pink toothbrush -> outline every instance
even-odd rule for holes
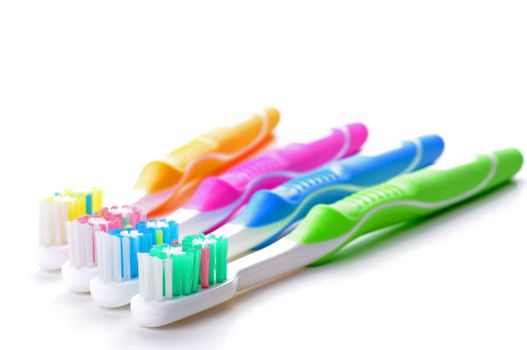
[[[306,144],[294,143],[267,153],[239,164],[221,175],[207,178],[202,182],[193,196],[183,207],[175,211],[169,218],[179,223],[181,237],[187,234],[203,232],[207,232],[220,226],[231,218],[250,198],[253,193],[262,189],[271,189],[292,178],[302,173],[313,170],[332,161],[346,157],[359,151],[366,140],[368,134],[367,129],[362,123],[356,123],[333,129],[330,135]]]

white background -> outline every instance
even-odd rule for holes
[[[444,136],[447,145],[441,164],[490,150],[515,146],[527,153],[527,6],[524,1],[335,1],[189,2],[185,5],[169,1],[4,1],[0,3],[0,131],[2,215],[1,310],[3,348],[172,348],[245,348],[468,349],[526,349],[527,291],[526,170],[521,171],[516,182],[479,200],[407,228],[355,246],[335,262],[321,267],[308,269],[242,294],[231,302],[170,327],[149,330],[135,325],[128,309],[104,310],[93,304],[88,296],[68,293],[57,274],[44,273],[35,266],[32,252],[37,240],[37,205],[42,196],[71,185],[94,184],[107,188],[108,196],[130,190],[145,162],[160,157],[197,134],[219,125],[230,125],[271,104],[282,111],[282,121],[276,131],[281,143],[300,140],[313,132],[357,120],[368,124],[371,135],[365,150],[385,150],[400,140],[434,132]]]

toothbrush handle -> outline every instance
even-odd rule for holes
[[[344,158],[359,151],[369,135],[365,125],[360,123],[354,123],[338,128],[332,129],[332,133],[327,137],[321,138],[313,142],[302,144],[298,143],[290,145],[279,152],[287,159],[290,169],[299,172],[303,172],[317,168],[331,161]]]
[[[333,129],[331,135],[320,139],[310,143],[295,143],[273,151],[270,151],[263,155],[242,163],[225,172],[217,178],[242,191],[250,180],[263,175],[271,171],[284,170],[300,172],[316,168],[323,165],[329,161],[339,159],[358,151],[366,140],[367,134],[367,128],[362,124],[359,123],[355,124],[350,124],[340,129]]]
[[[386,181],[394,176],[414,170],[432,164],[442,152],[444,145],[440,136],[432,135],[418,138],[414,141],[405,141],[400,148],[375,156],[356,156],[334,163],[319,171],[305,175],[284,183],[279,191],[284,199],[292,203],[299,203],[312,193],[335,181],[344,184],[353,183],[358,188],[363,188]]]
[[[343,239],[342,244],[318,262],[322,262],[328,259],[350,241],[362,235],[384,227],[422,217],[446,208],[499,185],[510,179],[520,168],[522,164],[522,155],[517,149],[508,149],[496,152],[491,156],[479,156],[473,162],[444,171],[432,170],[427,169],[411,174],[404,175],[385,184],[357,193],[331,205],[321,205],[314,208],[299,227],[287,238],[303,243],[319,243],[336,239]],[[331,226],[331,230],[326,229]]]
[[[280,149],[268,152],[260,156],[242,163],[232,168],[221,175],[207,178],[203,181],[193,197],[185,206],[186,208],[197,209],[201,211],[210,211],[220,209],[234,203],[239,200],[243,200],[242,204],[249,200],[251,194],[260,189],[267,188],[272,188],[297,175],[297,173],[316,168],[332,160],[341,158],[358,151],[367,138],[367,128],[361,123],[348,125],[342,129],[334,129],[331,135],[308,144],[292,144]]]
[[[444,145],[442,138],[436,135],[431,135],[418,138],[412,141],[405,141],[400,148],[375,156],[355,156],[334,163],[324,168],[298,177],[286,182],[272,190],[263,190],[256,193],[241,214],[234,219],[235,223],[251,227],[257,227],[267,225],[293,215],[290,219],[294,221],[304,216],[310,208],[317,204],[330,203],[367,187],[384,182],[398,175],[430,165],[441,155]]]
[[[278,110],[268,107],[261,116],[257,114],[242,123],[230,128],[217,128],[196,138],[171,152],[162,160],[150,162],[144,168],[137,182],[136,187],[145,190],[150,193],[158,192],[176,185],[187,171],[186,177],[188,181],[207,175],[214,171],[231,163],[245,153],[249,151],[262,141],[270,136],[273,130],[279,121],[280,117]]]

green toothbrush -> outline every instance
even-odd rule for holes
[[[299,226],[287,236],[270,246],[228,264],[228,277],[226,281],[185,297],[175,297],[171,295],[164,295],[162,300],[151,300],[143,290],[131,300],[131,308],[134,318],[142,325],[152,327],[162,326],[184,318],[229,300],[237,292],[304,266],[328,261],[342,248],[353,240],[367,233],[392,225],[417,219],[444,209],[491,189],[509,180],[521,167],[523,160],[521,153],[516,149],[505,149],[486,156],[479,156],[472,162],[447,170],[435,170],[427,169],[401,176],[384,184],[359,192],[330,205],[319,205],[313,208]],[[145,288],[155,288],[155,277],[145,275],[144,278],[152,283]],[[158,278],[163,278],[167,274],[157,272]],[[158,286],[163,285],[162,281],[157,281]]]

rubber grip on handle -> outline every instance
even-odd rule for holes
[[[321,138],[311,143],[295,143],[290,145],[279,151],[282,157],[285,157],[288,161],[290,170],[301,172],[309,171],[319,167],[331,161],[344,158],[359,151],[365,142],[368,136],[368,131],[365,125],[361,123],[352,123],[339,128],[334,128],[329,136]]]
[[[367,137],[367,129],[362,123],[353,123],[343,127],[333,129],[330,135],[309,143],[294,143],[275,150],[269,151],[260,156],[244,162],[230,169],[223,174],[209,179],[220,179],[240,192],[244,191],[247,185],[253,180],[259,177],[274,171],[287,171],[300,173],[317,168],[333,160],[341,159],[360,150]]]
[[[342,247],[355,238],[375,230],[428,215],[465,200],[499,185],[510,179],[521,167],[523,160],[521,153],[516,149],[506,149],[495,153],[490,156],[479,156],[473,162],[443,171],[426,169],[399,177],[389,182],[355,194],[331,205],[321,205],[314,207],[301,224],[288,238],[301,243],[318,243],[335,239],[344,238],[342,244],[322,260],[326,260]]]
[[[185,208],[207,211],[217,210],[232,204],[243,197],[248,199],[252,193],[258,190],[273,188],[301,173],[321,166],[334,159],[339,159],[351,153],[358,151],[367,138],[367,128],[362,124],[350,124],[341,129],[334,129],[331,135],[307,144],[291,144],[280,149],[268,152],[260,156],[239,164],[221,175],[207,178],[203,181],[190,201],[186,204]]]
[[[135,187],[144,190],[149,193],[158,192],[178,184],[185,172],[191,170],[186,179],[189,181],[209,174],[246,153],[256,145],[252,145],[262,132],[265,133],[259,142],[269,137],[279,121],[281,114],[274,108],[267,108],[263,116],[257,115],[232,128],[218,128],[202,135],[171,152],[162,160],[150,162],[143,168]],[[222,155],[226,157],[216,157],[202,160],[191,169],[190,168],[195,160],[213,153]]]

